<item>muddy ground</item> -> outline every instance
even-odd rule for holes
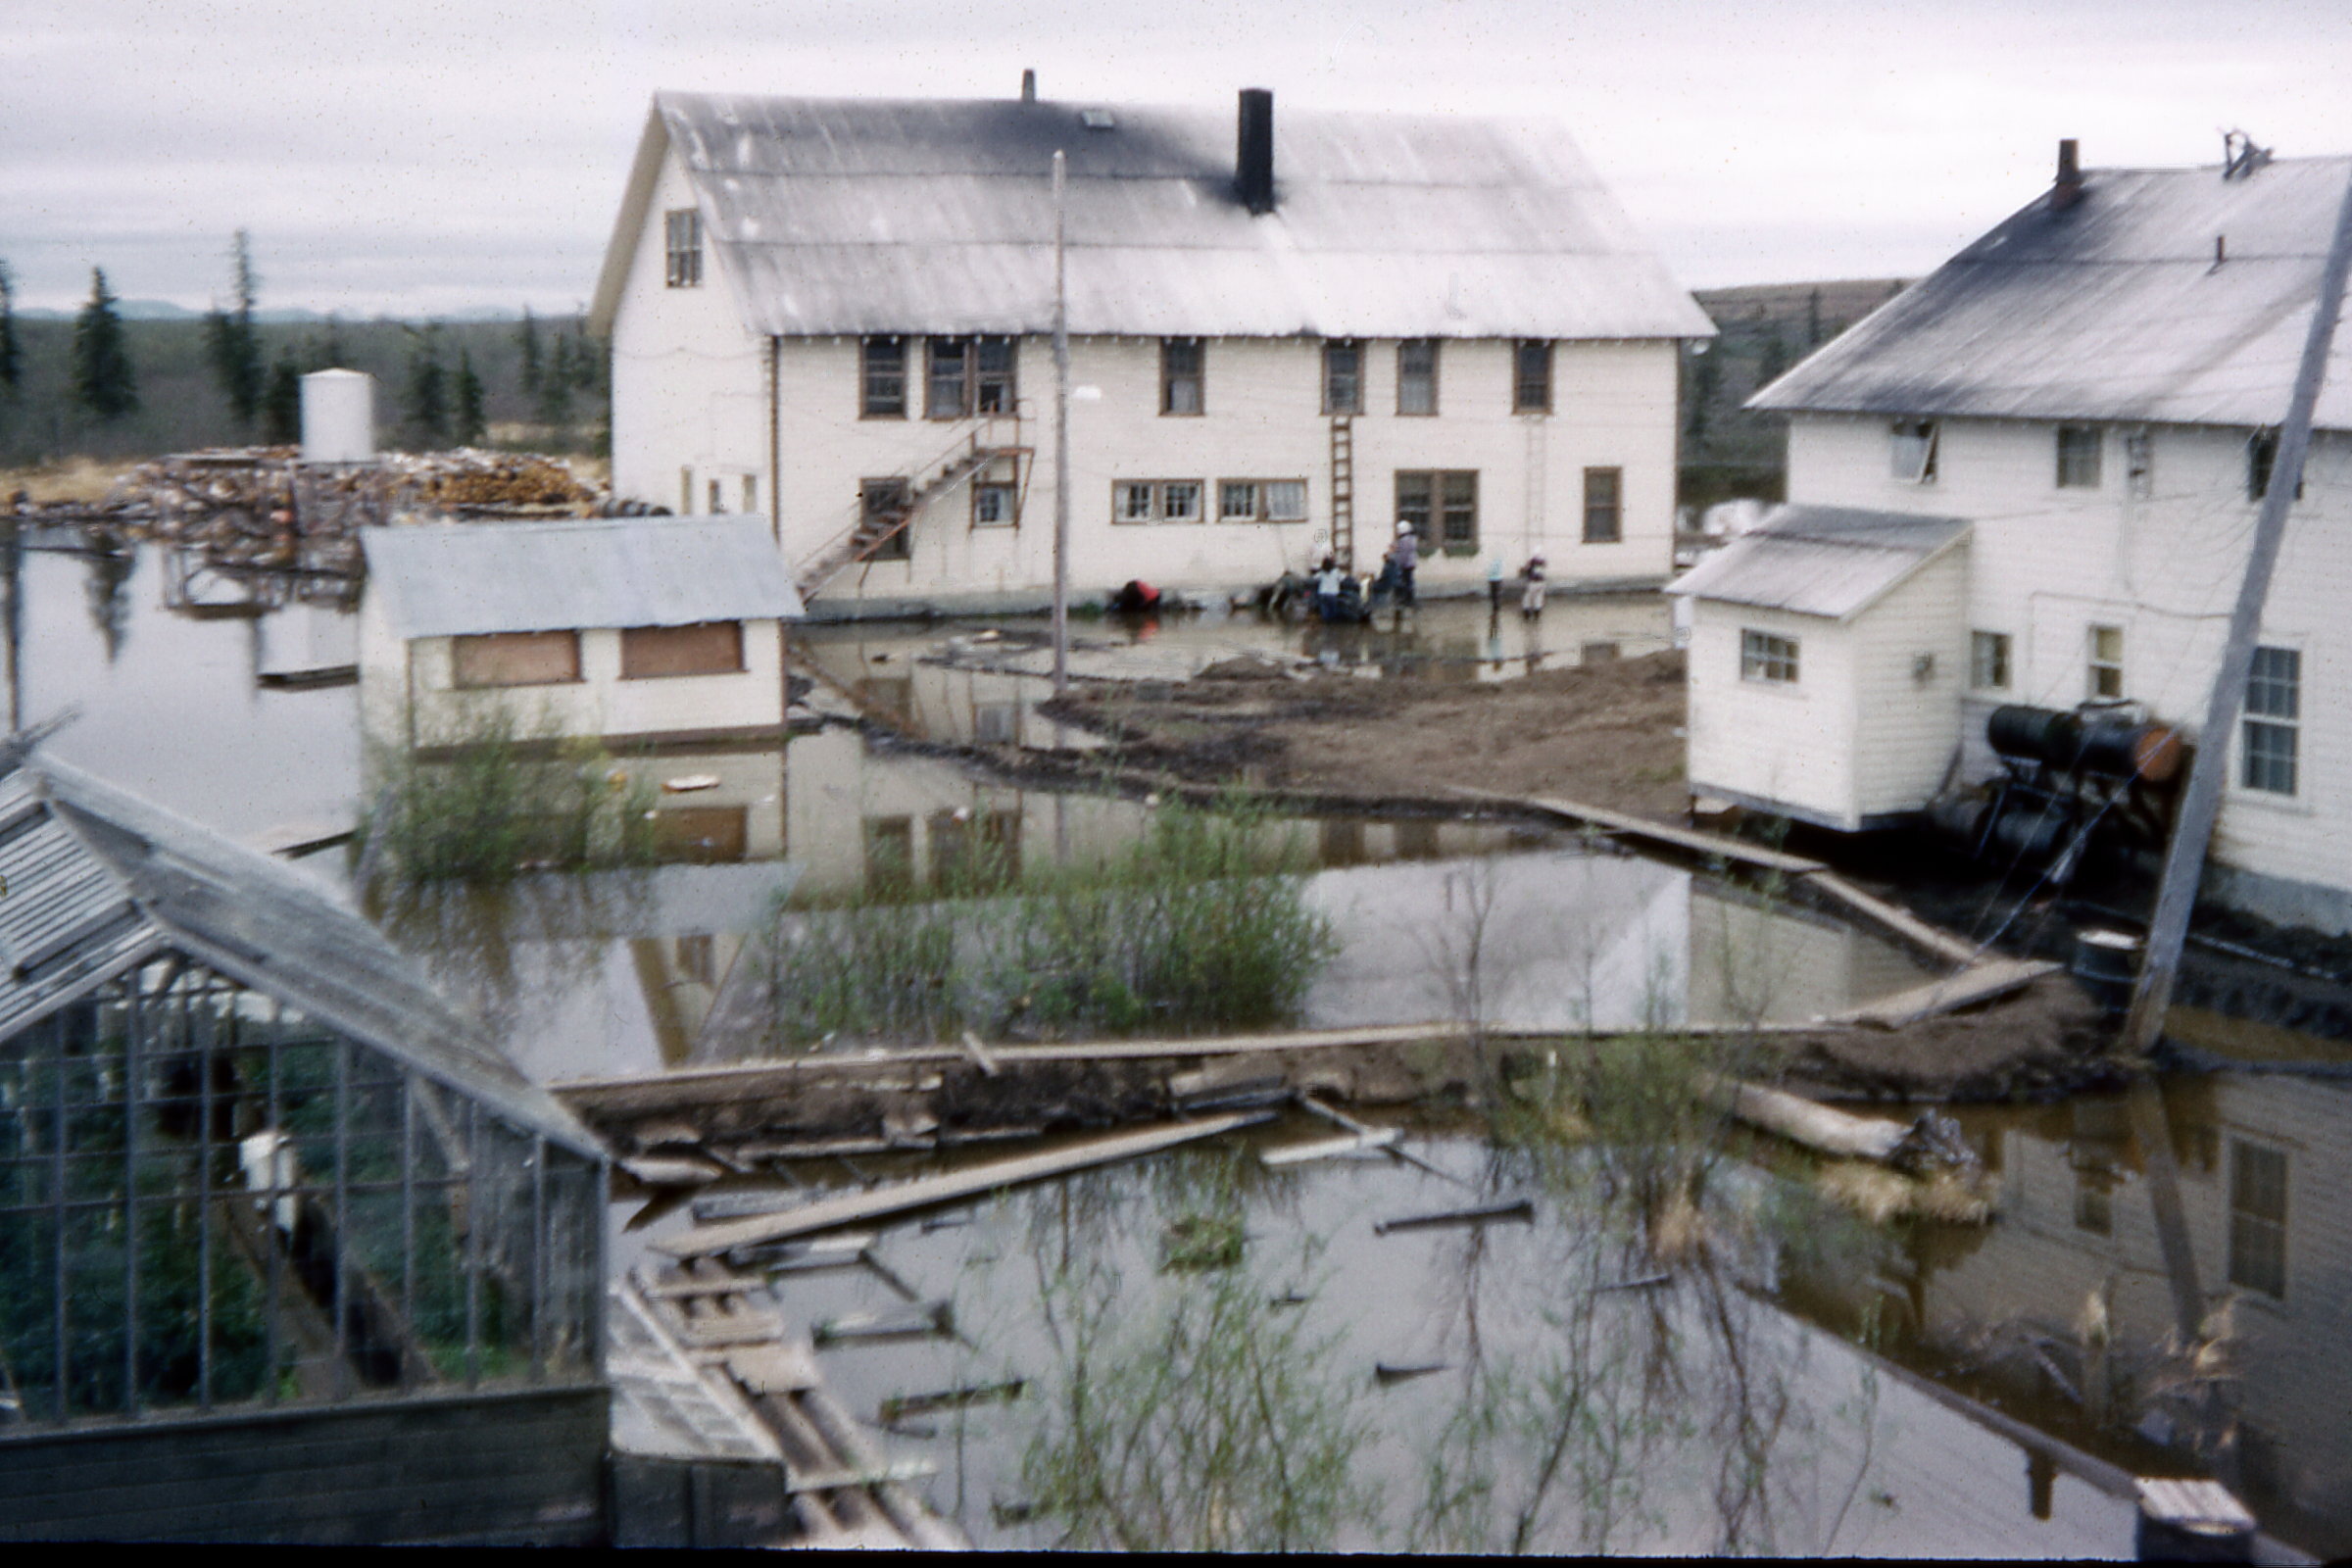
[[[1257,661],[1235,660],[1181,684],[1101,684],[1079,689],[1045,710],[1113,737],[1119,763],[1196,783],[1225,782],[1361,798],[1368,803],[1405,799],[1447,799],[1456,786],[1522,796],[1547,794],[1673,820],[1685,809],[1683,655],[1667,653],[1484,683],[1427,678],[1370,679],[1322,670],[1298,672]]]

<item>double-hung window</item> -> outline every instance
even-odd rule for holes
[[[1204,412],[1204,341],[1198,337],[1161,339],[1161,415],[1166,416],[1199,416]]]
[[[1116,482],[1113,497],[1113,521],[1117,523],[1196,523],[1203,520],[1203,482],[1199,480],[1136,480]]]
[[[1587,467],[1584,471],[1584,506],[1583,542],[1590,544],[1611,544],[1622,542],[1622,468],[1613,467]]]
[[[664,220],[665,251],[665,285],[672,288],[697,287],[703,280],[702,227],[698,209],[689,208],[666,212]]]
[[[1325,341],[1322,352],[1323,381],[1322,412],[1326,415],[1357,415],[1363,412],[1363,350],[1359,341],[1348,339]]]
[[[1010,414],[1014,411],[1016,391],[1014,379],[1015,358],[1014,340],[1008,337],[936,337],[929,339],[926,389],[926,416],[935,419],[958,418],[974,414]]]
[[[2245,789],[2292,797],[2297,794],[2300,687],[2300,652],[2287,648],[2258,647],[2254,652],[2245,697],[2239,783]]]
[[[906,340],[904,336],[880,335],[864,337],[861,349],[861,391],[860,414],[862,417],[905,417],[907,411],[906,388]]]
[[[2115,700],[2124,697],[2124,630],[2118,626],[2095,625],[2088,628],[2087,696],[2092,700]]]
[[[1306,513],[1306,481],[1300,480],[1221,479],[1218,483],[1218,520],[1232,522],[1305,520]]]
[[[1396,519],[1410,525],[1425,547],[1433,546],[1449,555],[1475,554],[1479,546],[1477,470],[1398,470],[1396,475]]]
[[[1438,412],[1438,344],[1436,339],[1422,338],[1400,340],[1397,350],[1396,413],[1400,416],[1435,416]]]
[[[1548,340],[1521,340],[1514,345],[1513,413],[1549,415],[1552,405],[1553,344]]]

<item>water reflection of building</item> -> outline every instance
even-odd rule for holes
[[[2229,1298],[2230,1399],[2239,1416],[2238,1438],[2204,1455],[2244,1491],[2271,1530],[2329,1554],[2352,1546],[2352,1087],[2283,1076],[2222,1075],[2166,1084],[2163,1108],[2180,1168],[2180,1193],[2198,1280],[2209,1301]],[[2124,1101],[2089,1096],[2002,1122],[1981,1138],[2001,1186],[1999,1220],[1986,1230],[1932,1239],[1921,1254],[1911,1307],[1929,1343],[1984,1356],[1987,1346],[2037,1339],[2065,1378],[2080,1385],[2059,1396],[2071,1415],[2099,1423],[2110,1369],[2136,1368],[2102,1424],[2180,1450],[2191,1446],[2195,1411],[2161,1387],[2188,1367],[2162,1349],[2178,1318],[2144,1155]],[[2033,1397],[2050,1398],[2049,1372],[2021,1371]],[[2085,1326],[2103,1326],[2106,1361],[2088,1356]]]

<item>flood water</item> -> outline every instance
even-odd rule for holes
[[[2129,1553],[2129,1506],[1936,1401],[1849,1343],[1852,1335],[2131,1473],[2219,1475],[2246,1495],[2273,1531],[2315,1551],[2352,1551],[2352,1084],[2231,1070],[2163,1088],[2198,1285],[2230,1309],[2182,1353],[2144,1149],[2128,1106],[2102,1099],[1962,1113],[2002,1187],[1995,1224],[1866,1232],[1836,1249],[1760,1242],[1718,1280],[1593,1296],[1592,1362],[1660,1380],[1622,1387],[1655,1465],[1633,1493],[1582,1481],[1535,1526],[1545,1546],[1861,1552]],[[656,782],[699,773],[717,783],[665,801],[681,861],[642,872],[520,883],[499,899],[411,906],[390,926],[503,1027],[527,1070],[545,1079],[594,1077],[708,1058],[702,1027],[772,901],[854,898],[883,862],[919,879],[945,878],[976,842],[1045,864],[1131,843],[1153,808],[1134,801],[1017,788],[844,725],[774,747],[622,760]],[[1867,934],[1686,871],[1550,834],[1468,821],[1338,817],[1290,823],[1345,948],[1308,998],[1309,1022],[1455,1017],[1461,941],[1486,930],[1487,1015],[1538,1027],[1803,1017],[1915,983],[1912,961]],[[249,619],[168,612],[155,553],[102,560],[35,549],[24,558],[20,712],[26,723],[77,707],[56,754],[237,839],[351,819],[361,771],[354,692],[264,686],[264,672],[331,662],[348,622],[305,607]],[[1479,1403],[1471,1367],[1546,1365],[1572,1283],[1623,1283],[1565,1199],[1539,1200],[1535,1225],[1372,1237],[1374,1219],[1459,1204],[1469,1189],[1382,1160],[1319,1165],[1246,1187],[1247,1268],[1259,1286],[1308,1297],[1296,1319],[1377,1440],[1359,1453],[1385,1498],[1353,1543],[1411,1544],[1425,1460],[1468,1421],[1505,1418]],[[1054,1348],[1039,1338],[1039,1265],[1084,1216],[1085,1249],[1150,1290],[1183,1176],[1169,1159],[1013,1196],[956,1228],[894,1228],[884,1251],[923,1295],[953,1296],[970,1343],[828,1351],[828,1372],[869,1416],[882,1399],[1010,1369],[1050,1387]],[[1044,681],[936,661],[943,639],[1021,627],[820,627],[806,637],[802,663],[920,740],[1054,744],[1031,710]],[[906,1442],[940,1459],[931,1496],[985,1541],[1031,1541],[1020,1475],[1019,1400]],[[1241,652],[1322,655],[1307,631],[1207,616],[1144,627],[1085,625],[1106,660],[1165,659],[1164,679]],[[1667,641],[1662,610],[1556,599],[1537,633],[1547,661],[1585,636],[1628,656]],[[1767,1376],[1786,1416],[1760,1482],[1730,1486],[1730,1357]],[[812,1316],[889,1307],[859,1273],[792,1278],[785,1305]],[[1507,613],[1501,661],[1455,649],[1415,678],[1493,678],[1530,652]],[[1483,604],[1428,607],[1418,635],[1435,650],[1484,636]],[[1478,1140],[1459,1135],[1417,1146],[1484,1192],[1501,1191]],[[2299,1037],[2292,1053],[2266,1037],[2252,1054],[2347,1068],[2345,1049]],[[1456,1544],[1493,1544],[1494,1519],[1441,1511]],[[1385,1385],[1366,1381],[1381,1360],[1450,1369]],[[1358,648],[1366,673],[1402,673],[1374,632]],[[335,854],[303,862],[334,879]]]

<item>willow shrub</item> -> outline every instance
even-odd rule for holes
[[[969,1029],[990,1038],[1035,1034],[1101,1036],[1154,1031],[1184,1033],[1265,1025],[1295,1018],[1317,970],[1336,951],[1329,921],[1306,906],[1300,863],[1288,840],[1270,834],[1264,813],[1167,807],[1156,811],[1142,838],[1102,862],[1080,867],[1051,867],[1013,883],[984,867],[969,868],[933,902],[914,904],[877,894],[832,908],[793,912],[780,919],[771,959],[778,1038],[790,1044],[840,1036],[879,1042],[924,1042]]]

